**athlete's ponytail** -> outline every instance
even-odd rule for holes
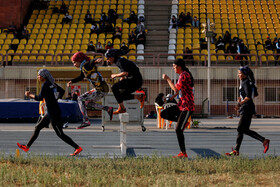
[[[255,79],[253,71],[246,65],[247,66],[244,66],[239,69],[243,74],[247,76],[249,80],[251,85],[252,85],[253,92],[253,96],[255,97],[259,95],[258,94],[257,88],[255,84]]]
[[[191,80],[191,87],[194,87],[194,82],[192,74],[189,70],[185,65],[185,61],[182,59],[181,58],[177,59],[174,63],[175,64],[178,66],[180,66],[182,69],[182,71],[185,71],[190,74]]]

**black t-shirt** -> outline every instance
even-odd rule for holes
[[[242,100],[246,98],[245,97],[251,98],[251,99],[242,105],[239,112],[241,113],[239,114],[255,114],[255,106],[253,102],[252,93],[253,91],[252,86],[248,78],[246,79],[241,81],[241,84],[239,90],[240,96]]]
[[[139,70],[139,69],[135,63],[122,57],[117,60],[116,65],[120,70],[122,72],[128,72],[127,80],[128,79],[133,79],[138,81],[142,81],[142,76]]]
[[[42,86],[41,90],[39,94],[35,96],[35,100],[40,101],[44,100],[42,99],[44,98],[46,102],[47,110],[49,116],[52,117],[57,117],[61,115],[61,111],[59,105],[57,101],[56,94],[57,96],[57,91],[54,85],[53,85],[48,81],[47,81],[43,83]]]

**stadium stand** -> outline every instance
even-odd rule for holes
[[[277,10],[280,8],[280,0],[271,1],[249,0],[245,1],[239,0],[234,1],[222,0],[179,0],[178,6],[172,6],[172,13],[175,13],[177,8],[178,9],[177,13],[178,17],[181,12],[185,13],[190,12],[192,16],[197,16],[202,24],[207,22],[205,21],[209,18],[211,23],[215,23],[215,27],[217,35],[216,38],[223,36],[226,31],[230,31],[232,38],[237,37],[243,40],[244,44],[248,46],[251,54],[255,54],[259,55],[272,53],[270,50],[264,50],[263,46],[261,47],[256,47],[258,43],[264,44],[267,37],[268,36],[273,39],[277,37],[279,25],[279,18]],[[202,53],[204,53],[198,44],[200,38],[204,38],[205,36],[199,29],[188,27],[183,28],[179,28],[176,35],[177,38],[176,43],[176,52],[181,53],[186,46],[191,48],[196,51],[197,50]],[[170,38],[174,39],[175,37],[170,32]],[[215,45],[211,44],[211,49],[215,49]],[[217,60],[212,55],[211,60]],[[218,58],[224,59],[220,55]],[[261,57],[265,59],[267,57]],[[228,44],[226,46],[227,49]]]
[[[100,41],[104,47],[110,39],[113,43],[115,48],[120,49],[120,46],[124,41],[127,45],[130,31],[135,29],[136,24],[129,24],[123,21],[124,18],[129,17],[132,10],[136,13],[141,12],[140,16],[144,16],[144,1],[139,1],[139,6],[137,0],[99,0],[95,1],[83,0],[74,0],[72,1],[64,1],[64,2],[68,8],[69,16],[70,14],[73,18],[72,22],[68,24],[61,24],[64,14],[56,13],[52,13],[55,8],[59,9],[63,1],[50,1],[47,10],[33,10],[32,14],[28,22],[27,27],[30,33],[30,36],[28,40],[24,39],[15,39],[14,34],[0,33],[0,47],[2,54],[6,54],[10,48],[9,44],[17,44],[16,53],[45,52],[55,55],[59,53],[74,53],[79,50],[85,52],[90,41],[93,41],[95,46]],[[118,18],[113,26],[113,27],[118,26],[122,29],[121,39],[116,39],[112,40],[113,36],[113,32],[108,32],[97,34],[91,34],[91,24],[86,24],[84,19],[87,12],[89,9],[94,21],[98,24],[103,12],[107,15],[109,9],[113,9],[118,13]],[[13,62],[22,62],[49,61],[51,60],[49,56],[33,56],[15,55],[13,58]],[[130,53],[138,51],[136,46],[133,43],[128,49],[134,49]],[[60,58],[65,61],[69,61],[71,55]],[[128,56],[132,60],[136,59],[136,56]]]

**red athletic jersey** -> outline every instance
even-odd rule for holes
[[[190,74],[185,71],[184,72],[180,74],[179,78],[175,86],[179,91],[179,95],[180,99],[178,104],[177,105],[181,111],[193,111],[195,110],[194,103],[194,99],[193,90],[191,86],[191,78]]]

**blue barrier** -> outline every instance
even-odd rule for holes
[[[7,122],[12,121],[16,121],[21,120],[19,121],[25,122],[31,119],[37,120],[39,116],[39,102],[37,101],[32,100],[14,99],[0,99],[0,122],[3,121]],[[63,100],[59,100],[59,105],[61,109],[62,113],[62,119],[63,121],[72,122],[77,122],[81,120],[82,116],[78,106],[77,102]]]

